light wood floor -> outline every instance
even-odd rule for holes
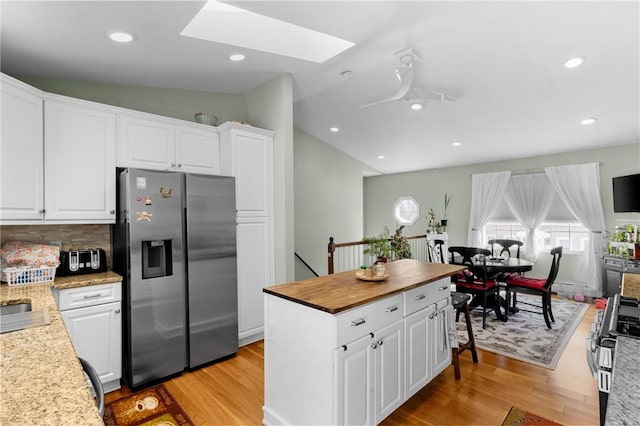
[[[384,425],[406,424],[417,425],[500,425],[513,405],[565,425],[599,425],[597,383],[590,374],[585,355],[585,340],[595,313],[595,306],[591,305],[564,352],[555,370],[550,370],[480,350],[478,364],[472,364],[469,351],[461,355],[461,381],[454,380],[453,367],[449,367],[384,421]],[[235,357],[192,372],[187,372],[164,383],[196,425],[258,425],[262,423],[263,387],[263,341],[240,348]],[[106,395],[107,402],[130,394],[126,388]]]

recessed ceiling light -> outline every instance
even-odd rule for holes
[[[335,133],[338,132],[339,132],[339,128],[335,127],[331,127],[330,130],[330,131]]]
[[[453,142],[452,145],[454,147],[459,147],[463,144],[460,142]]]
[[[584,60],[582,57],[576,57],[566,61],[564,64],[564,67],[569,69],[577,67],[583,64]]]
[[[354,71],[348,70],[341,72],[340,74],[343,78],[348,79],[353,78],[355,74]]]
[[[412,101],[410,104],[410,108],[415,111],[420,110],[423,108],[423,102],[421,101]]]
[[[110,32],[108,35],[111,40],[117,42],[122,43],[126,43],[130,42],[134,40],[134,36],[128,33],[124,32],[114,31],[115,32]]]
[[[580,123],[583,125],[589,125],[593,124],[598,120],[595,118],[585,118],[587,119],[583,119]]]
[[[243,54],[233,54],[229,56],[229,58],[230,60],[236,62],[242,61],[245,59],[245,55]]]
[[[381,160],[385,158],[385,156],[383,155],[377,155],[377,159],[380,159]]]

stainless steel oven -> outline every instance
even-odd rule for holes
[[[600,413],[600,424],[604,426],[608,399],[611,389],[615,359],[617,337],[621,335],[640,339],[640,304],[638,299],[626,297],[617,294],[608,299],[606,309],[597,311],[592,327],[586,342],[586,357],[591,371],[598,384]]]

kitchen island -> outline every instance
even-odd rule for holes
[[[116,282],[122,281],[122,277],[112,272],[71,277],[57,278],[53,282],[16,286],[0,285],[0,304],[4,305],[27,301],[31,303],[33,312],[46,308],[51,324],[29,328],[0,335],[0,425],[39,425],[50,424],[103,425],[75,351],[57,307],[50,287],[62,289]]]
[[[421,262],[405,258],[387,264],[388,279],[378,282],[363,281],[356,277],[356,270],[265,288],[265,404],[263,408],[265,424],[377,424],[423,387],[451,363],[451,337],[454,312],[450,302],[450,276],[462,270],[464,266]]]

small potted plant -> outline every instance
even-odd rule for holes
[[[386,263],[392,251],[390,240],[388,227],[385,226],[384,232],[374,237],[363,240],[367,244],[367,248],[363,252],[363,254],[371,256],[373,260],[372,264],[374,265],[379,262]]]

